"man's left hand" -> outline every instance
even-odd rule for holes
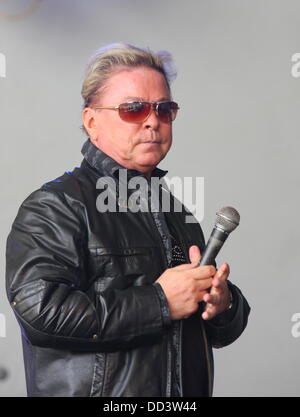
[[[229,308],[231,301],[230,294],[227,282],[227,279],[230,273],[230,268],[227,263],[223,263],[220,267],[216,272],[213,278],[212,282],[212,286],[209,293],[206,293],[203,297],[203,299],[206,303],[205,309],[201,317],[205,320],[209,320],[221,313],[225,311]],[[201,257],[200,249],[194,245],[189,248],[189,254],[191,263],[197,263],[200,261]]]

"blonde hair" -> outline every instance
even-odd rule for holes
[[[162,51],[154,52],[149,49],[145,49],[134,46],[130,44],[120,43],[116,43],[107,45],[97,50],[91,58],[87,66],[81,92],[82,97],[84,101],[83,108],[88,107],[93,103],[95,98],[101,95],[101,91],[105,84],[112,74],[125,68],[134,68],[142,66],[152,68],[162,73],[165,78],[167,85],[170,91],[170,82],[177,77],[171,54],[166,51]]]

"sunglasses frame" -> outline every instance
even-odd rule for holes
[[[119,117],[124,121],[128,123],[142,123],[147,120],[151,113],[151,110],[153,110],[160,121],[164,123],[170,123],[174,121],[176,117],[178,109],[179,110],[180,109],[177,103],[173,101],[169,101],[152,102],[140,101],[124,102],[117,106],[97,106],[93,108],[97,109],[101,109],[118,110],[119,114]],[[120,115],[120,109],[119,111],[120,106],[128,104],[134,104],[132,103],[146,104],[150,104],[151,106],[148,115],[142,120],[136,121],[132,121],[124,120]],[[170,122],[166,122],[161,119],[158,110],[158,106],[164,103],[173,103],[177,105],[176,111],[174,119],[170,120]]]

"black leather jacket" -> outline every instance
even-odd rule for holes
[[[151,212],[132,212],[98,213],[95,202],[98,194],[95,183],[104,174],[84,159],[81,166],[51,182],[31,194],[23,203],[15,220],[7,242],[7,295],[21,328],[28,396],[159,396],[182,395],[182,333],[186,324],[185,336],[194,341],[194,368],[205,365],[205,381],[208,396],[212,394],[213,374],[212,347],[222,347],[234,341],[244,331],[250,309],[240,290],[230,283],[230,287],[234,297],[234,314],[228,319],[225,312],[207,323],[202,320],[199,311],[189,319],[174,322],[170,319],[166,300],[160,285],[154,282],[168,266],[165,251]],[[190,214],[183,208],[182,212],[164,213],[176,231],[188,263],[188,249],[193,243],[204,249],[204,239],[199,223],[185,223],[185,215]],[[174,356],[179,370],[179,392],[174,391],[172,374],[174,370]],[[175,350],[171,340],[176,335],[178,343]],[[202,348],[205,358],[198,354]]]

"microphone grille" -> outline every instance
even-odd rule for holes
[[[217,215],[216,222],[215,226],[222,228],[225,232],[230,233],[239,225],[240,220],[240,216],[237,210],[232,207],[227,206],[222,208],[216,213]]]

